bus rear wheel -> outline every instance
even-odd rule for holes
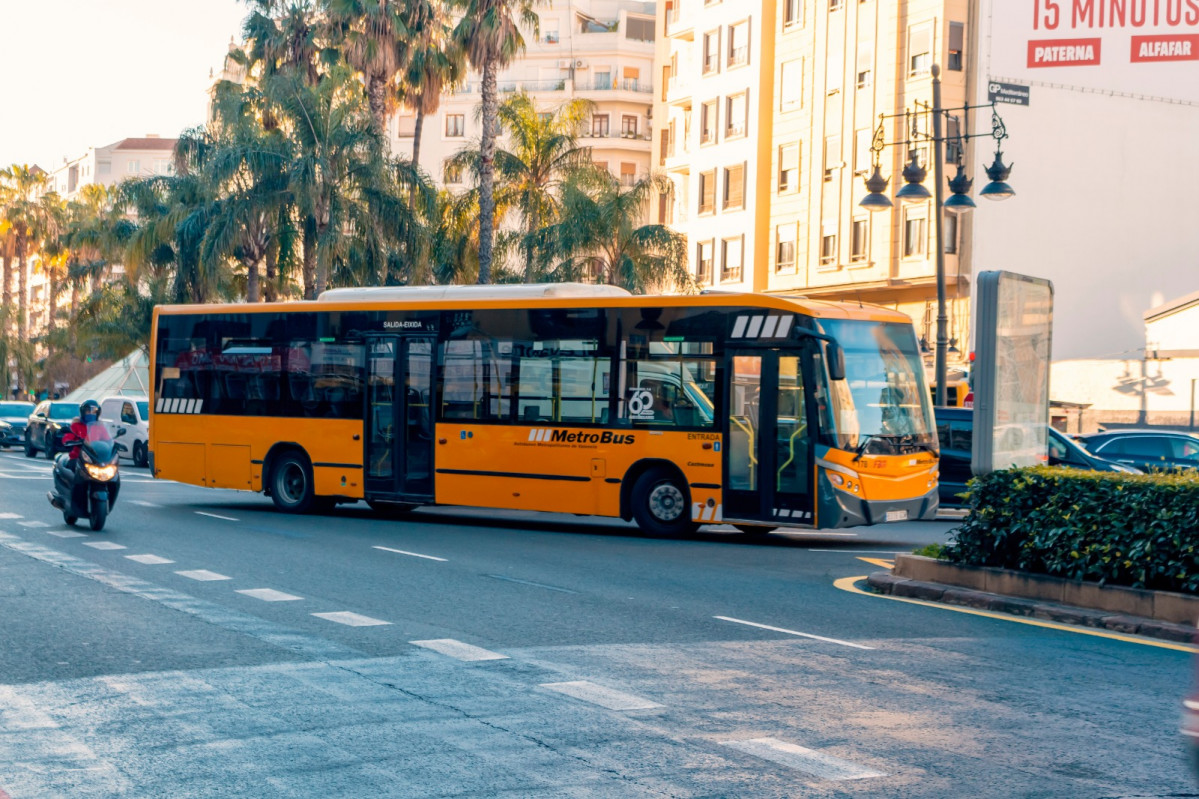
[[[631,495],[633,517],[640,529],[646,534],[661,537],[677,537],[689,534],[698,529],[698,525],[691,521],[686,487],[679,479],[663,469],[651,469],[640,476],[634,484]]]
[[[279,456],[271,471],[271,496],[277,511],[295,514],[308,512],[315,504],[312,471],[307,459],[297,453],[291,452]]]

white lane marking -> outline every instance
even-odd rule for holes
[[[37,520],[27,520],[18,522],[19,525],[30,528],[50,527],[50,524]]]
[[[129,500],[134,504],[145,507],[149,507],[153,508],[162,506],[157,503],[155,503],[142,500]]]
[[[822,537],[857,537],[858,533],[819,531],[795,530],[783,528],[777,532],[789,535]]]
[[[148,565],[158,565],[175,563],[174,561],[152,554],[125,555],[126,558],[136,562]]]
[[[463,661],[480,661],[508,659],[507,655],[500,654],[452,639],[435,639],[431,640],[410,641],[411,644],[432,650]]]
[[[239,519],[216,514],[212,513],[199,511],[195,511],[196,514],[208,517],[229,521],[239,521]]]
[[[12,520],[24,518],[19,514],[4,512],[6,513],[0,513],[0,519],[5,520]]]
[[[886,551],[878,550],[873,551],[869,550],[843,549],[817,549],[812,548],[805,550],[811,552],[840,553],[857,555],[858,554],[888,554],[892,555],[909,553],[911,550],[903,550],[899,551],[889,550]]]
[[[754,756],[811,774],[820,779],[840,781],[883,777],[888,775],[840,758],[773,738],[763,738],[735,741],[725,741],[721,744]]]
[[[342,612],[312,613],[313,616],[349,626],[369,626],[390,625],[391,622],[376,619],[351,612],[344,611]]]
[[[716,619],[763,629],[776,632],[832,643],[865,650],[872,650],[876,648],[842,640],[771,626],[724,616],[715,616]]]
[[[302,597],[289,594],[272,589],[266,588],[259,589],[246,589],[238,590],[235,592],[260,600],[269,602],[302,600]]]
[[[373,548],[380,550],[409,556],[441,562],[448,562],[447,559],[433,556],[406,551],[391,548],[382,546],[374,546]]]
[[[199,570],[177,571],[176,574],[187,578],[199,581],[214,581],[229,580],[233,578],[207,570]]]
[[[574,681],[559,683],[546,683],[539,686],[589,703],[596,704],[611,710],[636,710],[663,707],[659,704],[630,694],[617,691],[586,681]]]
[[[82,533],[64,530],[61,531],[49,530],[45,531],[50,535],[65,539],[70,538],[74,538],[87,537]]]
[[[124,545],[122,545],[109,541],[96,541],[94,542],[84,542],[84,545],[99,550],[122,550],[128,548]]]

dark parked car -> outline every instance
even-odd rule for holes
[[[1199,469],[1199,437],[1187,433],[1151,430],[1131,430],[1114,430],[1077,437],[1086,448],[1097,455],[1106,459],[1135,467],[1144,471],[1180,468]]]
[[[78,404],[70,402],[44,401],[39,403],[29,417],[24,438],[24,449],[26,457],[34,457],[40,451],[45,453],[47,459],[52,459],[56,453],[63,450],[61,442],[64,434],[69,431],[71,422],[78,414]]]
[[[13,446],[22,446],[24,442],[24,433],[28,419],[35,407],[32,402],[0,401],[0,421],[9,424],[9,430],[0,431],[0,448],[7,448]]]
[[[939,492],[941,506],[961,506],[964,500],[956,495],[966,491],[966,482],[972,477],[973,409],[954,407],[939,407],[934,409],[940,447]],[[1071,438],[1048,426],[1048,465],[1092,470],[1140,473],[1138,468],[1097,457]]]

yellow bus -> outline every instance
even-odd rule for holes
[[[432,503],[631,518],[649,535],[681,535],[707,523],[730,523],[749,533],[787,527],[830,528],[934,517],[937,509],[937,438],[921,358],[909,317],[883,308],[735,293],[637,297],[617,288],[579,284],[334,289],[309,302],[158,307],[153,315],[150,462],[154,476],[202,486],[265,492],[280,511],[297,513],[362,499],[386,515]]]

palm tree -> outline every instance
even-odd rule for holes
[[[406,65],[400,75],[396,90],[398,102],[416,111],[413,141],[412,163],[419,164],[422,134],[425,117],[436,112],[444,89],[458,82],[464,71],[464,54],[453,38],[447,6],[429,0],[408,0],[406,18],[410,33],[405,59]]]
[[[480,216],[479,227],[479,284],[490,283],[494,237],[495,213],[494,183],[495,179],[494,160],[499,121],[498,116],[497,71],[508,65],[524,49],[525,43],[520,29],[522,25],[536,35],[539,30],[539,19],[533,10],[539,0],[454,0],[462,15],[454,33],[454,39],[463,49],[472,67],[482,73],[482,134],[480,144],[479,195]]]
[[[266,77],[281,73],[298,73],[308,85],[315,85],[319,79],[319,65],[325,49],[318,37],[319,29],[316,10],[312,0],[247,0],[252,9],[243,26],[243,35],[249,48],[243,56],[249,66],[258,68],[262,77]]]
[[[405,20],[407,9],[403,0],[322,0],[322,8],[331,41],[340,41],[342,55],[346,63],[361,73],[371,113],[377,132],[382,136],[386,130],[386,117],[389,86],[403,67],[404,41],[411,35]]]
[[[692,284],[687,268],[685,238],[662,224],[643,224],[651,200],[669,189],[669,179],[651,174],[626,187],[605,171],[597,169],[577,172],[563,187],[561,221],[543,231],[541,237],[547,250],[559,260],[554,277],[561,280],[595,279],[639,293],[673,289],[692,290]]]
[[[5,207],[5,217],[14,239],[13,248],[18,270],[17,337],[20,342],[28,342],[28,259],[35,249],[41,229],[42,216],[37,199],[48,184],[48,176],[41,168],[15,164],[0,172],[0,180],[10,184],[10,198]]]

